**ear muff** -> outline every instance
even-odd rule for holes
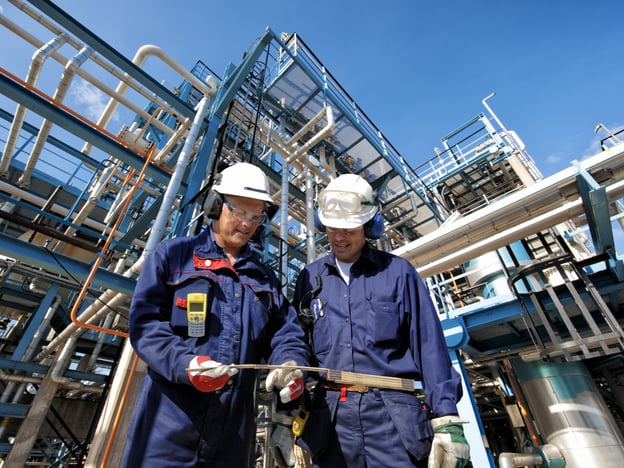
[[[384,232],[384,221],[383,217],[380,213],[376,213],[374,217],[365,224],[365,236],[370,239],[379,239]]]
[[[219,218],[222,210],[224,199],[222,195],[214,190],[209,190],[208,194],[204,203],[204,213],[207,217],[211,219],[215,219]]]
[[[320,232],[324,232],[326,231],[325,227],[321,221],[318,215],[318,211],[316,209],[314,212],[314,221],[316,229]]]

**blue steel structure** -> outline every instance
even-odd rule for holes
[[[452,360],[464,378],[466,396],[461,407],[476,466],[562,466],[590,466],[589,459],[608,467],[608,456],[622,454],[624,393],[617,386],[624,343],[621,284],[624,276],[612,230],[621,229],[624,168],[624,148],[617,133],[608,132],[600,153],[545,180],[517,134],[503,125],[484,99],[484,111],[442,138],[434,155],[413,169],[297,34],[278,34],[267,28],[238,64],[229,64],[222,78],[201,61],[184,73],[166,51],[142,48],[131,61],[51,2],[9,0],[19,21],[0,15],[2,33],[42,52],[45,42],[62,37],[65,45],[47,54],[41,72],[54,78],[59,89],[82,80],[109,98],[108,107],[95,123],[53,97],[56,91],[38,86],[30,70],[0,70],[0,315],[2,319],[0,369],[0,455],[8,467],[43,461],[51,466],[115,465],[124,442],[125,417],[142,370],[133,367],[126,339],[128,302],[144,256],[159,239],[198,231],[203,223],[202,202],[215,170],[240,159],[261,166],[271,177],[280,211],[258,236],[258,251],[279,272],[287,295],[301,266],[329,249],[325,237],[314,230],[312,199],[332,176],[350,171],[364,175],[377,191],[386,228],[377,246],[409,259],[426,281],[440,314]],[[277,466],[270,447],[271,411],[260,394],[258,443],[260,454],[254,466]],[[156,56],[174,71],[180,85],[170,89],[148,73],[138,57]],[[588,369],[579,388],[592,393],[591,403],[553,383],[552,401],[544,401],[545,374],[552,381],[573,381],[580,368]],[[577,419],[572,408],[562,420],[547,415],[550,409],[564,405],[589,408]],[[92,49],[89,65],[74,71],[69,56]],[[115,129],[113,114],[128,124]],[[47,64],[54,61],[64,67],[64,73]]]

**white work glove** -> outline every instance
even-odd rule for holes
[[[198,390],[202,392],[210,392],[215,391],[223,387],[230,378],[238,372],[238,368],[232,368],[219,362],[214,361],[208,356],[196,356],[190,362],[187,373],[191,384]]]
[[[270,371],[266,379],[265,385],[268,392],[272,391],[274,386],[281,387],[280,396],[282,403],[287,403],[299,397],[302,393],[304,388],[303,373],[301,369],[289,369],[277,368]],[[297,366],[296,361],[290,360],[282,364],[284,366]]]
[[[470,460],[470,448],[464,434],[462,425],[467,422],[455,415],[449,415],[432,419],[431,422],[435,433],[428,461],[428,468],[461,468],[472,467]]]

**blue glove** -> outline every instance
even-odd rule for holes
[[[209,356],[196,356],[190,362],[187,373],[190,382],[196,389],[202,392],[210,392],[218,390],[224,386],[231,376],[235,375],[239,370],[212,360]]]
[[[455,415],[449,415],[432,419],[431,421],[434,431],[434,437],[431,450],[428,461],[428,468],[465,468],[472,467],[470,460],[470,448],[464,434],[462,425],[467,423]]]

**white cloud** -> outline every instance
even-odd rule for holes
[[[100,91],[92,85],[81,78],[77,77],[71,92],[73,98],[81,108],[85,108],[84,113],[87,118],[93,121],[97,121],[103,112],[108,101],[108,96]]]
[[[550,155],[548,155],[545,159],[545,163],[548,164],[559,164],[563,159],[560,155],[552,154]]]

